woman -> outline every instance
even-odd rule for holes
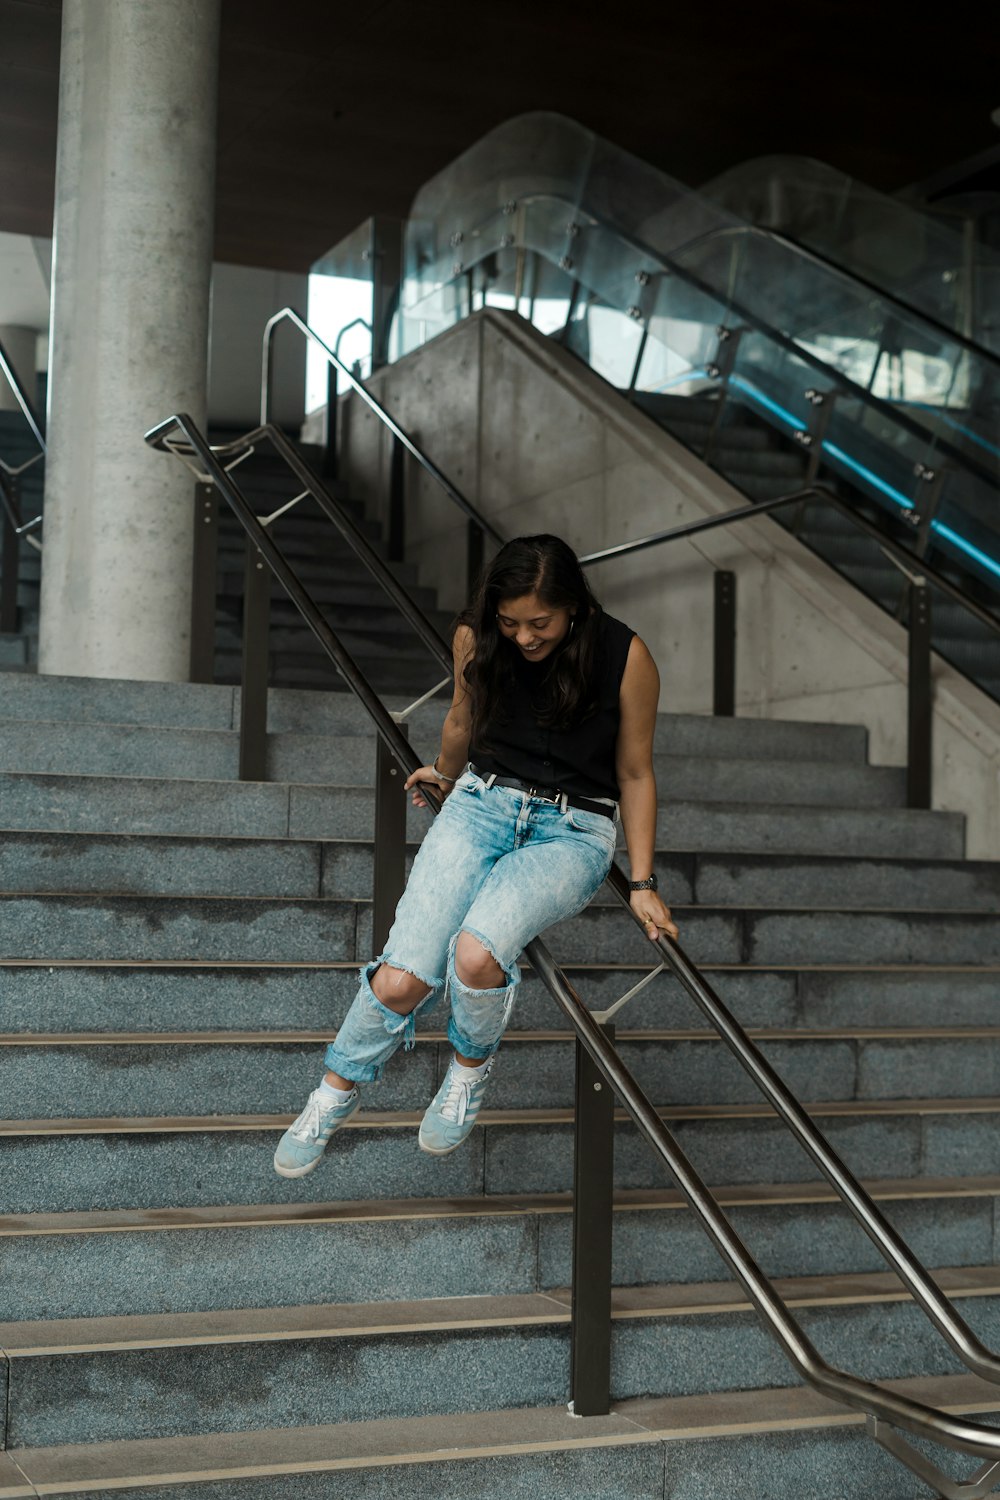
[[[602,612],[569,545],[554,536],[540,535],[509,541],[492,562],[454,637],[455,688],[436,761],[415,771],[405,784],[417,806],[426,805],[419,788],[430,783],[447,799],[420,847],[383,954],[362,970],[359,992],[325,1058],[327,1073],[277,1147],[274,1168],[285,1177],[304,1176],[316,1167],[331,1136],[359,1108],[358,1082],[376,1080],[401,1042],[413,1046],[415,1017],[448,989],[452,1006],[447,1034],[456,1054],[420,1125],[419,1147],[442,1156],[462,1144],[474,1125],[520,980],[516,960],[526,943],[546,928],[579,912],[599,889],[611,865],[620,815],[633,877],[631,902],[650,938],[678,932],[656,889],[654,866],[656,799],[652,749],[659,685],[656,667],[645,645],[627,626]]]

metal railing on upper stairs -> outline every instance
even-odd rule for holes
[[[586,1416],[609,1410],[613,1093],[672,1175],[686,1202],[799,1375],[818,1391],[866,1415],[870,1434],[947,1500],[978,1500],[1000,1480],[1000,1431],[913,1400],[830,1365],[812,1344],[628,1069],[614,1045],[611,1018],[641,985],[601,1014],[590,1013],[539,938],[524,951],[571,1025],[577,1040],[577,1126],[574,1181],[574,1264],[572,1317],[572,1388],[575,1411]],[[374,936],[377,944],[402,885],[405,814],[399,771],[408,774],[420,764],[396,717],[386,709],[272,537],[269,525],[296,500],[263,519],[256,517],[231,470],[241,457],[265,440],[282,456],[303,488],[347,540],[366,569],[397,606],[451,679],[451,652],[343,508],[279,430],[267,422],[217,454],[188,416],[178,413],[147,433],[147,443],[181,457],[228,502],[248,536],[248,574],[269,568],[368,713],[378,736],[380,757],[376,785],[376,902]],[[661,937],[655,944],[660,961],[649,977],[671,970],[765,1098],[829,1182],[942,1337],[971,1371],[1000,1385],[1000,1359],[978,1339],[677,942]],[[906,1431],[985,1461],[970,1481],[955,1481],[909,1442]],[[631,914],[627,879],[616,864],[607,878],[615,895]],[[390,430],[430,472],[440,473],[393,422]],[[255,688],[258,712],[262,698],[266,725],[266,650],[263,659],[263,690]],[[246,637],[259,679],[262,659],[249,631]],[[369,402],[383,421],[393,421],[378,403]],[[392,893],[387,886],[382,865],[391,866]],[[427,801],[436,812],[439,799],[428,789]],[[245,661],[244,708],[250,685]],[[474,509],[460,496],[463,511],[472,517]],[[456,488],[441,476],[449,494]]]
[[[896,617],[906,621],[908,650],[907,695],[907,806],[928,809],[932,804],[932,589],[963,608],[975,623],[994,638],[1000,637],[1000,619],[958,585],[835,494],[819,477],[819,446],[812,447],[805,483],[786,494],[580,555],[581,564],[591,566],[784,509],[801,508],[810,499],[820,502],[874,542],[900,573],[901,590]],[[405,549],[405,489],[402,464],[396,456],[408,452],[467,519],[467,582],[469,589],[478,574],[487,541],[499,544],[505,539],[401,427],[358,376],[292,308],[285,308],[268,320],[262,339],[261,427],[241,441],[252,442],[263,433],[270,416],[274,333],[286,322],[313,344],[393,436],[393,459],[389,466],[389,559],[401,562]],[[715,579],[713,713],[725,716],[736,712],[736,577],[728,570],[717,570]],[[198,617],[214,626],[214,611],[203,602]],[[214,588],[214,571],[204,567],[199,574]],[[335,429],[328,429],[328,443],[336,444]],[[208,650],[201,646],[198,659],[208,659]],[[239,444],[231,444],[225,451],[237,452]]]
[[[40,513],[27,522],[23,519],[21,507],[23,475],[44,459],[47,450],[44,434],[30,398],[4,348],[0,342],[0,374],[13,394],[39,450],[32,457],[18,465],[10,465],[0,454],[0,510],[2,514],[2,533],[0,539],[0,633],[16,632],[18,620],[18,593],[20,573],[20,537],[24,537],[27,543],[40,552],[42,544],[34,533],[43,521]]]

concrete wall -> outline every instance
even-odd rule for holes
[[[209,420],[213,425],[249,428],[258,422],[260,401],[261,336],[267,318],[288,304],[305,315],[307,276],[216,262],[213,267],[208,400]],[[276,333],[273,419],[289,430],[297,430],[304,418],[306,341],[287,327]]]
[[[442,469],[507,536],[548,529],[562,535],[579,551],[592,550],[744,503],[742,495],[614,394],[592,372],[513,315],[487,310],[372,378],[372,390]],[[738,713],[754,716],[866,724],[873,764],[905,764],[906,638],[904,630],[773,521],[763,519],[591,568],[590,579],[606,608],[636,627],[661,666],[663,710],[703,713],[711,712],[712,569],[726,566],[738,574]],[[1000,707],[939,659],[935,659],[935,806],[967,813],[969,856],[1000,858]],[[413,464],[408,473],[407,555],[419,565],[421,582],[437,588],[444,608],[463,603],[465,536],[453,503]],[[356,493],[365,497],[373,517],[383,512],[389,448],[380,422],[356,399],[344,398],[341,411],[343,463]]]
[[[250,427],[258,421],[260,397],[260,343],[264,324],[274,312],[289,304],[304,314],[307,300],[307,276],[216,262],[213,267],[209,365],[208,418],[213,425]],[[0,233],[0,325],[20,325],[37,331],[35,362],[37,370],[47,370],[49,305],[52,240]],[[286,328],[277,334],[275,376],[275,415],[279,424],[295,431],[303,420],[305,391],[305,342]],[[0,390],[0,410],[4,405],[4,392]]]

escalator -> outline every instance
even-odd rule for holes
[[[752,499],[773,498],[818,481],[912,555],[914,573],[928,567],[952,587],[934,595],[934,648],[991,695],[1000,700],[1000,650],[989,620],[1000,622],[1000,358],[968,337],[774,229],[747,223],[707,193],[696,193],[562,116],[534,114],[514,118],[484,138],[419,191],[405,229],[399,298],[387,343],[389,358],[399,358],[484,306],[514,310],[573,353]],[[890,614],[903,616],[906,579],[873,539],[817,499],[774,515]]]

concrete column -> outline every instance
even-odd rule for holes
[[[37,331],[31,328],[13,325],[0,325],[0,342],[24,389],[32,406],[37,406],[35,384]],[[6,379],[0,373],[0,411],[19,411],[20,407]]]
[[[215,121],[220,0],[64,0],[62,30],[43,566],[38,667],[42,673],[180,681],[187,678],[190,599],[192,479],[178,462],[143,445],[143,432],[179,409],[204,422],[214,203]]]

